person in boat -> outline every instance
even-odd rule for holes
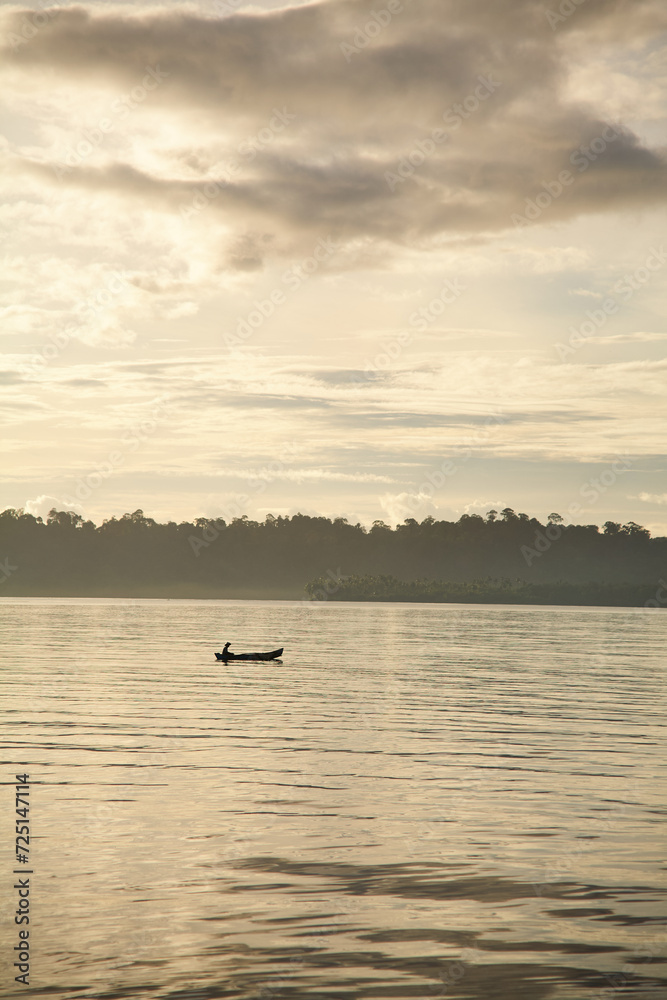
[[[224,645],[222,653],[223,657],[227,657],[229,655],[228,652],[229,648],[231,644],[232,643],[228,642]]]

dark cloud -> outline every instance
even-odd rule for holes
[[[176,212],[201,197],[212,221],[221,216],[239,232],[226,251],[228,267],[255,271],[267,255],[323,232],[344,240],[361,237],[418,245],[445,234],[490,232],[525,224],[561,221],[584,213],[655,205],[667,198],[667,163],[663,155],[645,148],[628,128],[611,133],[608,124],[589,104],[568,102],[564,96],[574,45],[578,59],[597,58],[601,42],[636,48],[667,28],[667,8],[656,0],[588,0],[554,27],[541,0],[412,0],[377,32],[371,6],[334,1],[217,19],[176,10],[130,12],[64,7],[28,42],[9,53],[13,64],[31,74],[40,69],[81,82],[112,79],[122,93],[141,86],[149,66],[165,76],[149,93],[150,105],[169,111],[177,124],[195,112],[211,121],[213,140],[218,123],[229,144],[213,195],[210,180],[183,180],[183,164],[195,174],[215,159],[200,150],[181,148],[173,154],[182,174],[154,176],[121,162],[94,169],[85,163],[71,166],[60,182],[131,197]],[[55,181],[52,164],[32,164],[32,169]],[[433,129],[447,131],[447,139],[434,140]],[[558,178],[565,170],[572,179],[564,186]],[[17,27],[25,13],[8,18]]]
[[[364,371],[360,369],[339,369],[341,370],[327,371],[316,370],[307,374],[299,369],[288,373],[291,374],[301,375],[308,374],[317,381],[326,385],[336,386],[361,385],[372,382],[382,382],[386,377],[383,373],[371,371]]]
[[[24,378],[18,373],[11,371],[0,371],[0,384],[7,385],[19,384],[24,382]]]
[[[411,427],[415,428],[460,427],[475,427],[494,428],[509,424],[532,423],[569,423],[573,421],[598,421],[608,419],[604,416],[581,412],[563,411],[511,412],[493,416],[466,413],[458,414],[440,414],[429,412],[387,412],[376,410],[366,410],[356,412],[340,413],[335,418],[337,423],[350,424],[371,428]]]
[[[290,112],[310,113],[317,121],[336,105],[345,114],[377,121],[378,104],[395,109],[399,119],[414,110],[416,98],[437,110],[465,95],[461,84],[477,83],[476,74],[502,70],[505,93],[521,92],[527,82],[543,86],[558,69],[555,54],[527,41],[531,34],[547,38],[552,34],[535,1],[466,3],[438,0],[412,0],[374,39],[367,28],[373,21],[372,6],[350,1],[306,5],[286,10],[216,19],[176,11],[107,13],[80,7],[63,7],[29,42],[11,53],[18,65],[44,64],[84,79],[111,77],[121,84],[139,85],[148,65],[169,74],[161,89],[168,101],[207,103],[226,113],[244,114],[251,120],[286,101]],[[355,35],[364,47],[350,56],[340,46],[355,44]],[[17,32],[28,11],[15,13],[12,20]]]

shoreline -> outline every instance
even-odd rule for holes
[[[430,599],[426,596],[364,597],[331,597],[324,601],[298,594],[269,592],[251,593],[194,593],[177,590],[169,593],[150,590],[139,592],[111,588],[107,591],[21,592],[0,594],[0,605],[15,600],[43,600],[182,601],[271,602],[315,606],[329,605],[390,604],[439,605],[517,607],[619,608],[653,610],[663,610],[667,607],[664,603],[640,601],[633,603],[619,599],[602,600],[593,596],[588,600],[557,599],[553,596],[541,598],[515,597],[498,595],[476,598],[461,596]]]

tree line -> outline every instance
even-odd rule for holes
[[[0,594],[234,597],[303,597],[306,584],[319,578],[329,580],[329,590],[342,577],[391,577],[407,583],[428,580],[461,585],[491,578],[534,584],[636,584],[657,586],[660,579],[667,576],[667,537],[652,538],[646,529],[632,521],[625,524],[608,521],[602,526],[566,524],[556,512],[544,523],[508,508],[481,515],[464,515],[456,521],[410,518],[393,528],[378,519],[369,529],[341,518],[267,515],[262,522],[243,516],[229,521],[202,517],[192,521],[159,523],[139,510],[105,520],[99,526],[71,511],[52,510],[45,520],[23,511],[10,508],[0,513]]]
[[[564,582],[528,583],[524,581],[492,578],[470,582],[451,582],[432,580],[402,581],[388,575],[373,575],[344,577],[333,581],[330,577],[317,578],[306,585],[306,593],[314,600],[385,602],[526,604],[642,607],[667,607],[667,585],[661,580],[657,589],[655,583],[647,584],[587,582],[583,583]]]

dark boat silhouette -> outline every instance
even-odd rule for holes
[[[224,648],[222,653],[215,652],[216,660],[226,662],[232,660],[239,660],[262,661],[274,660],[281,656],[283,652],[283,647],[269,652],[258,652],[237,654],[229,652],[229,643],[227,643]]]

